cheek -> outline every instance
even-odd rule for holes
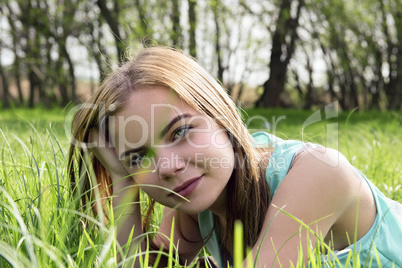
[[[228,171],[230,174],[234,167],[234,160],[235,162],[234,152],[232,147],[219,148],[215,148],[211,146],[211,147],[206,150],[200,151],[198,157],[200,165],[201,163],[210,170],[216,172],[221,172],[222,175],[227,173]]]
[[[139,185],[142,190],[148,195],[152,198],[158,201],[158,198],[166,193],[169,193],[169,190],[167,190],[160,186],[159,182],[160,182],[156,173],[151,173],[149,174],[145,173],[143,174],[139,174],[134,177],[134,182],[138,185]]]
[[[200,150],[206,149],[210,150],[219,149],[217,150],[228,148],[228,147],[232,148],[232,147],[231,143],[224,129],[216,129],[210,132],[195,132],[191,134],[188,138],[188,144],[193,148],[191,149]]]
[[[155,192],[156,188],[155,190],[155,187],[149,186],[150,187],[146,186],[141,187],[141,189],[149,196],[154,199],[156,199],[158,195]]]
[[[134,176],[134,182],[142,188],[150,188],[148,187],[143,187],[140,185],[154,185],[156,180],[155,175],[156,174],[151,172],[149,173],[141,173]]]
[[[190,148],[193,149],[197,150],[198,149],[202,149],[206,148],[210,146],[210,137],[209,133],[198,132],[192,132],[187,139],[187,143]]]
[[[210,137],[211,146],[219,150],[229,150],[233,151],[233,147],[228,135],[224,129],[221,128],[211,133],[211,139]]]
[[[147,187],[141,187],[141,188],[147,195],[158,203],[163,205],[164,206],[172,207],[175,206],[168,201],[167,200],[167,195],[171,192],[167,190],[162,188],[150,186],[145,186]]]

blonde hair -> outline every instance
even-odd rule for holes
[[[180,98],[197,111],[212,118],[227,131],[231,139],[235,154],[235,170],[227,185],[228,193],[227,204],[227,224],[226,231],[220,239],[224,244],[224,248],[230,252],[232,248],[234,224],[235,220],[242,220],[244,227],[244,244],[251,247],[255,244],[261,231],[269,201],[269,189],[263,173],[263,168],[261,159],[262,150],[255,147],[239,113],[234,103],[220,84],[191,58],[182,53],[170,48],[152,47],[140,51],[134,59],[129,61],[110,74],[88,102],[96,108],[82,109],[76,113],[72,126],[72,134],[75,140],[86,142],[88,138],[88,133],[91,128],[99,127],[106,118],[126,106],[128,98],[132,92],[145,86],[164,86],[176,92]],[[108,197],[112,195],[111,180],[106,170],[94,157],[92,161],[96,177],[102,197]],[[81,168],[81,161],[82,148],[71,145],[69,155],[69,164],[72,187],[76,187],[76,167]],[[86,205],[89,201],[90,185],[87,177],[83,176],[84,182],[83,191],[88,193],[81,199]],[[152,213],[153,205],[148,208],[148,216]],[[108,107],[113,104],[113,111],[109,111]],[[104,109],[99,108],[102,104]]]

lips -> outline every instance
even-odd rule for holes
[[[171,196],[178,198],[184,197],[190,195],[197,187],[199,183],[200,183],[203,176],[202,174],[200,177],[197,177],[189,180],[183,183],[179,186],[173,189],[173,190],[175,193],[168,194]]]

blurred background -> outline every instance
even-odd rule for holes
[[[337,101],[341,109],[348,110],[357,107],[361,109],[400,110],[402,105],[402,0],[188,0],[0,0],[0,108],[45,106],[50,107],[79,103],[88,98],[110,71],[123,63],[142,47],[160,45],[176,47],[191,55],[208,71],[222,83],[239,106],[246,107],[286,107],[310,109]]]

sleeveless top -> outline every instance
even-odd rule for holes
[[[347,265],[351,268],[354,261],[358,263],[357,267],[394,267],[402,267],[402,205],[399,203],[388,198],[359,171],[355,169],[365,180],[369,186],[374,197],[377,210],[377,214],[373,225],[367,233],[358,241],[342,250],[332,252],[327,255],[321,255],[321,263],[322,267],[343,267]],[[271,191],[271,198],[272,198],[287,174],[296,155],[307,148],[313,148],[317,145],[290,140],[285,141],[273,135],[263,132],[259,132],[252,134],[255,146],[274,147],[273,151],[266,170],[266,178]],[[205,246],[220,267],[228,267],[223,265],[219,240],[219,235],[216,227],[213,231],[214,222],[214,214],[207,209],[198,215],[198,222],[202,237],[207,238],[210,234],[210,237]]]

